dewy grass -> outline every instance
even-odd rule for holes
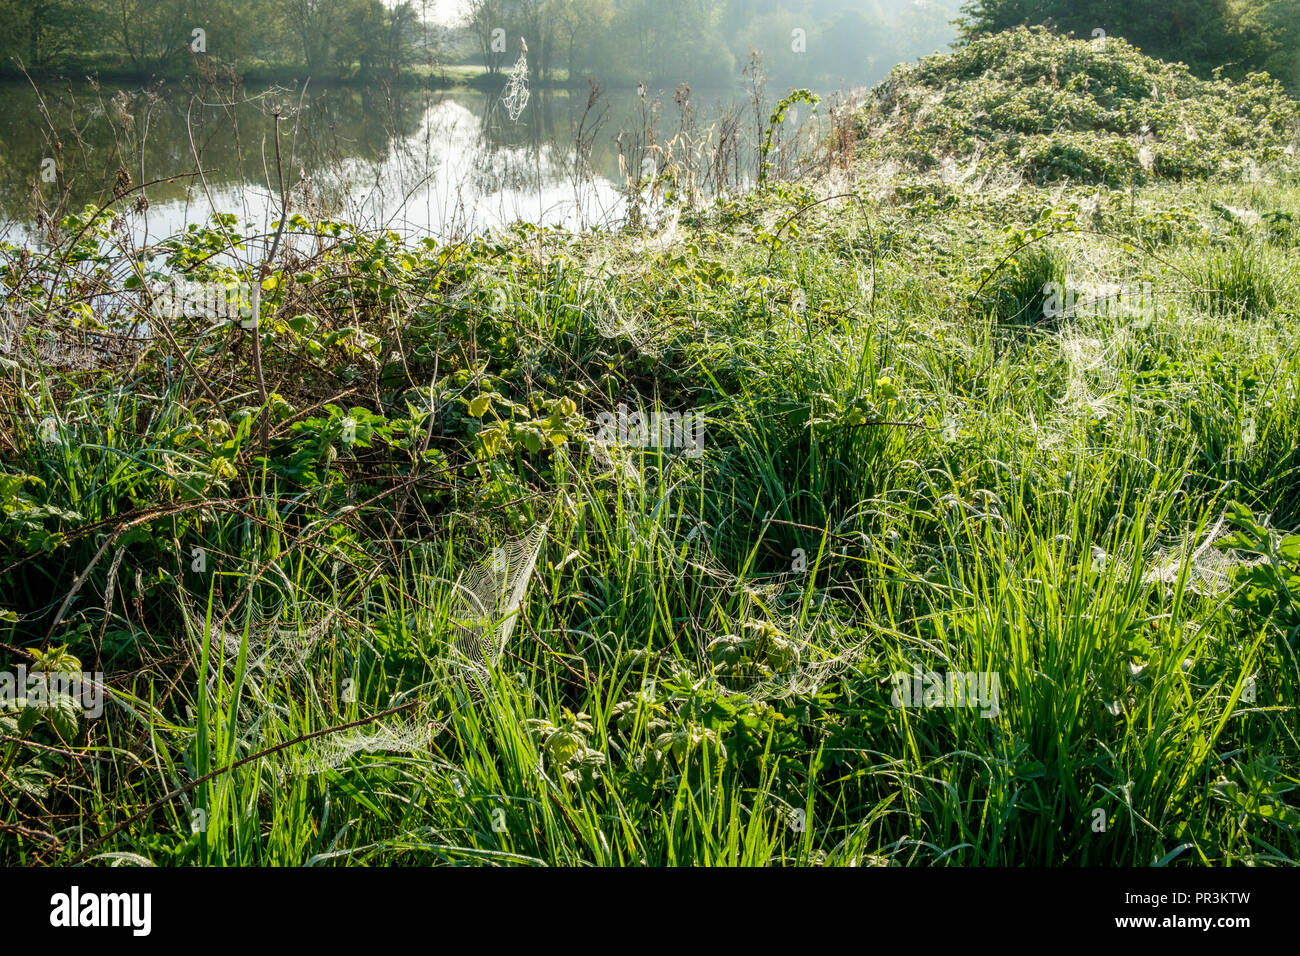
[[[412,244],[339,224],[295,224],[313,237],[262,288],[268,407],[258,408],[245,329],[178,317],[169,342],[147,340],[131,365],[89,374],[6,353],[0,392],[0,652],[7,667],[64,644],[108,683],[104,717],[19,726],[20,713],[0,715],[0,734],[21,741],[0,785],[0,858],[8,863],[665,865],[1295,864],[1300,858],[1300,673],[1295,596],[1300,586],[1300,348],[1295,302],[1300,187],[1279,167],[1266,187],[1187,181],[1113,192],[1104,186],[1023,186],[1005,192],[900,173],[888,194],[821,203],[816,181],[718,202],[663,249],[647,253],[636,233],[586,236],[530,229],[460,245]],[[481,630],[508,634],[497,658],[469,668],[457,652],[468,570],[517,540],[539,541],[526,586],[475,598]],[[66,335],[83,292],[53,280],[59,264],[4,249],[3,276],[43,329]],[[1044,310],[1045,283],[1151,283],[1154,310]],[[698,422],[700,444],[597,439],[598,423],[626,408]],[[894,703],[898,673],[996,685],[997,708],[939,697]],[[173,267],[197,274],[224,225],[174,240]],[[110,283],[111,253],[83,246],[64,254]],[[97,322],[129,319],[95,299]]]

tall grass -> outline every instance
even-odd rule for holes
[[[133,371],[87,375],[6,371],[4,473],[30,476],[24,495],[64,511],[25,520],[17,498],[6,503],[5,653],[16,662],[51,636],[107,675],[109,711],[68,741],[40,731],[18,764],[49,774],[2,785],[0,856],[9,863],[108,861],[233,865],[336,864],[738,865],[1296,863],[1299,853],[1296,635],[1250,573],[1259,556],[1220,548],[1229,503],[1242,502],[1282,534],[1296,526],[1300,410],[1294,237],[1274,231],[1214,242],[1192,224],[1122,266],[1157,277],[1162,306],[1153,318],[1081,314],[1042,323],[1042,285],[1113,258],[1114,241],[1080,230],[1011,258],[1001,227],[1086,198],[1068,189],[991,199],[955,188],[946,211],[894,197],[869,206],[881,250],[866,283],[867,223],[832,203],[800,216],[803,236],[769,248],[748,240],[764,220],[788,218],[806,199],[785,188],[725,203],[665,250],[648,251],[635,233],[591,238],[536,233],[444,250],[385,251],[355,237],[299,267],[273,316],[312,312],[325,333],[355,324],[379,346],[350,352],[336,337],[313,367],[302,339],[272,325],[271,389],[289,402],[266,455],[252,441],[252,385],[227,346],[191,350],[222,408],[182,368],[150,355]],[[463,569],[542,520],[549,530],[508,648],[497,666],[479,670],[456,658],[450,610]],[[705,455],[599,445],[590,438],[596,414],[621,402],[704,415]],[[892,675],[913,670],[997,674],[999,709],[892,706]],[[1166,187],[1100,199],[1107,228],[1135,234],[1176,203],[1214,215],[1208,187]],[[405,424],[368,444],[345,440],[325,401]],[[538,448],[522,437],[565,397],[578,406]],[[1295,208],[1300,190],[1281,186],[1237,201]],[[67,535],[46,552],[31,551],[23,520]],[[498,414],[507,437],[492,451],[483,439]],[[55,610],[89,566],[61,622]],[[411,409],[432,392],[433,423]],[[978,295],[982,270],[1010,261]]]

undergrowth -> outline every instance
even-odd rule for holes
[[[1096,108],[1073,127],[1126,135],[1155,116],[1162,124],[1238,90],[1151,66],[1114,40],[1104,62],[1082,44],[1052,40],[1053,81],[1041,83],[1047,38],[1013,33],[905,71],[880,96],[901,108],[940,81],[939,99],[907,120],[966,153],[986,121],[1008,130],[1002,159],[1032,175],[999,187],[896,169],[884,180],[876,145],[866,144],[846,198],[811,180],[717,202],[663,242],[638,231],[587,236],[527,226],[453,246],[294,217],[260,283],[260,324],[157,318],[151,288],[169,275],[234,285],[253,276],[233,255],[265,241],[221,216],[142,256],[128,254],[110,208],[70,218],[52,249],[2,249],[12,347],[0,361],[0,651],[7,667],[104,673],[104,716],[21,701],[0,718],[0,859],[7,863],[304,864],[1294,864],[1299,856],[1300,424],[1296,181],[1276,167],[1249,183],[1186,178],[1213,171],[1181,142],[1142,179],[1126,151],[1069,166],[1033,157],[1073,155],[1057,118]],[[597,420],[620,411],[699,414],[703,452],[597,439]],[[993,675],[996,706],[897,706],[898,673]],[[495,557],[518,540],[536,543],[526,574],[498,567],[514,599],[495,609],[481,598]],[[1143,306],[1095,307],[1108,283],[1151,287]],[[983,76],[1017,88],[1006,102],[944,107],[945,97],[984,97]],[[1149,85],[1172,95],[1135,112],[1113,98]],[[1294,110],[1253,85],[1242,100],[1280,118]],[[504,644],[467,661],[462,637],[504,634]],[[1043,307],[1054,281],[1083,304],[1055,315]],[[51,353],[55,340],[93,350],[95,359]]]

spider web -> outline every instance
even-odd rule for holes
[[[599,334],[605,338],[626,340],[642,353],[654,358],[660,357],[663,353],[664,349],[661,343],[656,341],[656,330],[650,322],[623,313],[612,297],[606,297],[596,303],[591,313],[593,325]],[[661,335],[664,331],[662,326],[658,331]]]
[[[329,613],[321,620],[295,628],[248,625],[247,669],[261,672],[268,678],[290,673],[299,673],[303,671],[309,658],[331,625],[334,614]],[[243,631],[224,628],[213,621],[210,634],[211,646],[230,667],[237,661],[243,638]],[[203,620],[187,608],[183,602],[181,608],[192,638],[198,646],[202,645],[205,628]]]
[[[456,631],[453,649],[477,668],[496,665],[505,649],[515,625],[549,525],[548,521],[536,526],[521,538],[505,542],[460,575],[454,586],[449,619]]]
[[[321,773],[339,767],[360,752],[420,753],[428,750],[431,728],[426,724],[412,720],[378,725],[372,730],[357,728],[349,733],[327,736],[317,745],[303,750],[292,758],[290,772],[307,775]]]
[[[525,52],[521,51],[519,58],[515,63],[509,76],[502,98],[502,103],[505,107],[512,121],[517,121],[522,113],[530,97],[530,92],[527,85],[528,66]]]

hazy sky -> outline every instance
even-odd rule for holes
[[[428,17],[436,22],[450,24],[458,21],[472,0],[427,0]],[[909,0],[885,0],[881,5],[886,8],[896,8],[905,6]],[[913,6],[924,7],[929,5],[929,0],[910,0]],[[422,0],[411,0],[418,11],[423,11]],[[402,0],[384,0],[391,5]],[[864,7],[870,6],[870,2],[863,2]]]
[[[469,0],[427,0],[427,9],[429,18],[435,22],[449,24],[457,21],[468,4]],[[422,12],[426,8],[421,0],[414,0],[413,4],[418,12]],[[396,0],[387,0],[391,3]]]
[[[410,0],[417,11],[423,14],[427,11],[429,18],[435,22],[452,25],[460,21],[472,0]],[[904,7],[908,5],[923,8],[931,5],[931,0],[876,0],[880,7],[887,11]],[[865,8],[873,6],[871,0],[862,0],[861,5]],[[403,0],[383,0],[389,5],[395,5]],[[948,5],[955,8],[957,4],[953,3]]]

